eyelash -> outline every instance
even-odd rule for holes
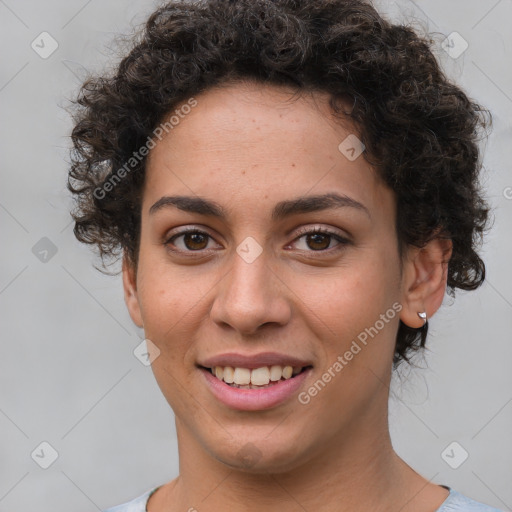
[[[323,254],[341,250],[351,242],[348,239],[343,237],[337,233],[326,228],[318,228],[316,227],[312,229],[303,228],[299,231],[293,241],[294,242],[306,235],[321,234],[332,237],[339,242],[338,245],[333,248],[324,249],[315,251],[316,250],[307,250],[304,252],[318,253]],[[171,251],[175,253],[191,253],[189,254],[197,253],[197,255],[203,257],[205,252],[209,249],[203,249],[195,251],[191,250],[172,249],[168,246],[173,245],[173,241],[179,237],[189,234],[198,234],[205,235],[210,238],[214,238],[206,232],[195,228],[187,229],[175,234],[164,241],[164,245]]]

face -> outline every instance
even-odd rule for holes
[[[291,100],[290,90],[247,83],[210,90],[196,97],[197,105],[150,151],[142,203],[140,248],[137,272],[125,266],[124,281],[127,304],[134,322],[144,326],[145,335],[160,351],[152,366],[158,384],[175,414],[179,436],[207,458],[250,471],[285,471],[352,440],[378,437],[380,429],[387,429],[388,385],[403,291],[402,275],[395,228],[395,198],[362,156],[355,158],[358,141],[349,138],[343,152],[338,147],[347,137],[357,135],[350,123],[332,119],[327,96],[317,93]],[[211,374],[210,366],[235,367],[235,378],[243,383],[250,374],[255,382],[270,382],[267,388],[246,389],[233,387]],[[286,379],[288,371],[272,367],[292,366],[294,375]],[[217,370],[230,380],[231,370]]]

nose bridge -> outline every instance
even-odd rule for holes
[[[229,262],[230,270],[221,283],[211,311],[212,319],[218,323],[228,324],[236,330],[247,332],[254,332],[261,325],[267,323],[285,323],[289,316],[289,308],[284,295],[280,286],[276,285],[275,271],[272,269],[269,255],[255,240],[248,237],[238,245]]]
[[[242,242],[237,249],[237,254],[233,256],[231,263],[232,268],[230,273],[229,284],[229,292],[243,304],[245,299],[249,299],[250,304],[257,306],[260,299],[269,299],[268,293],[273,277],[272,271],[269,267],[269,259],[267,254],[263,254],[262,250],[259,255],[258,252],[250,243]]]

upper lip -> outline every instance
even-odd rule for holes
[[[206,359],[198,364],[203,367],[210,368],[217,366],[226,367],[226,366],[252,369],[268,366],[276,365],[285,366],[300,367],[311,366],[310,362],[298,358],[290,355],[273,352],[261,352],[263,353],[252,354],[230,353],[219,354]]]

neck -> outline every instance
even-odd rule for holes
[[[448,492],[429,483],[417,474],[398,457],[393,450],[387,425],[387,414],[383,413],[380,420],[367,418],[330,439],[322,439],[322,446],[315,446],[290,468],[275,470],[270,463],[258,472],[232,467],[216,459],[204,449],[186,427],[177,420],[177,427],[180,462],[180,476],[171,482],[158,498],[166,506],[159,507],[156,495],[149,512],[184,510],[234,510],[242,512],[265,509],[270,512],[290,512],[302,509],[326,512],[334,511],[341,512],[399,510],[431,510],[432,499],[440,505]],[[419,496],[424,488],[429,492]]]

